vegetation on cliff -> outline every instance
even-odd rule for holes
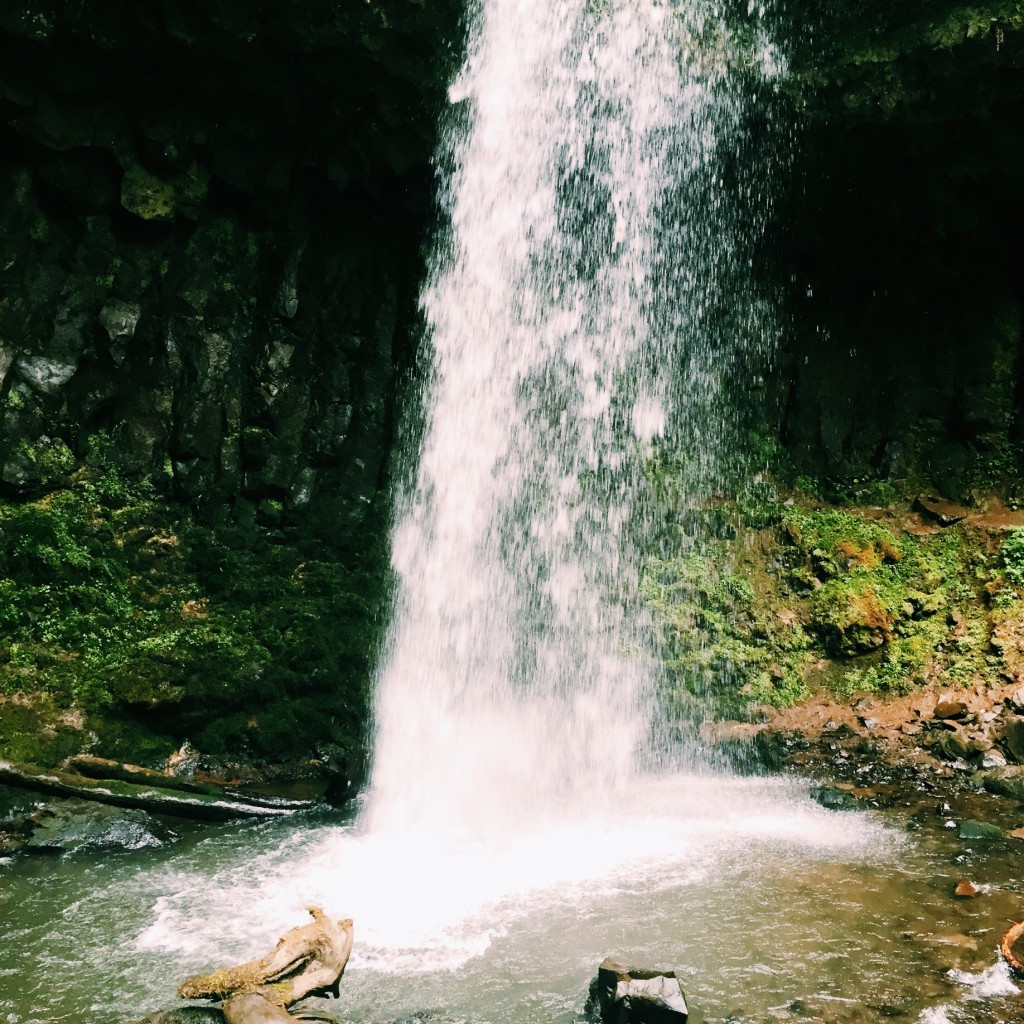
[[[289,530],[205,522],[163,497],[170,481],[127,479],[119,469],[109,443],[96,437],[87,461],[72,472],[67,483],[30,502],[0,502],[0,742],[7,756],[49,765],[88,746],[130,760],[161,760],[187,737],[203,751],[265,757],[320,750],[337,761],[336,769],[359,775],[369,688],[387,583],[379,573],[385,540],[383,515],[376,535],[366,533],[361,549],[344,551]]]
[[[461,3],[283,4],[261,11],[237,0],[216,0],[199,8],[173,0],[150,4],[33,1],[0,9],[0,225],[5,251],[0,283],[0,750],[45,764],[84,747],[152,763],[187,738],[205,751],[305,758],[331,745],[340,772],[357,775],[368,715],[367,694],[387,589],[388,462],[401,388],[414,362],[420,246],[433,217],[432,156],[445,87],[460,52]]]
[[[0,226],[7,254],[0,270],[0,746],[11,755],[49,763],[90,743],[113,755],[152,761],[186,737],[209,750],[304,754],[331,741],[357,759],[387,587],[387,464],[403,383],[415,373],[420,248],[434,218],[432,155],[445,88],[460,51],[461,3],[283,4],[261,12],[239,1],[67,4],[33,0],[0,10]],[[738,541],[716,515],[718,547],[698,550],[670,539],[648,563],[643,592],[664,635],[670,675],[679,694],[732,677],[737,700],[793,701],[814,685],[887,690],[942,672],[957,681],[1016,669],[1022,541],[968,525],[921,537],[906,531],[893,480],[906,498],[928,489],[964,501],[1023,496],[1024,138],[1012,129],[1024,104],[1024,9],[1016,0],[895,6],[876,0],[837,3],[767,5],[789,71],[764,87],[736,136],[736,160],[770,117],[792,129],[794,183],[778,188],[754,267],[779,308],[782,340],[745,400],[751,421],[786,465],[786,484],[843,507],[743,503]],[[736,18],[760,23],[757,9],[740,4]]]
[[[798,493],[788,499],[735,509],[733,539],[697,546],[682,533],[675,553],[647,559],[641,588],[653,618],[675,704],[685,710],[714,683],[719,691],[718,711],[743,716],[759,703],[786,707],[820,690],[845,699],[857,694],[903,695],[929,683],[955,688],[976,684],[995,685],[1024,678],[1024,568],[1024,517],[993,502],[1000,511],[966,510],[964,521],[942,527],[908,500],[895,500],[886,507],[830,505]]]

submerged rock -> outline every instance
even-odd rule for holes
[[[850,792],[833,786],[817,786],[810,790],[810,797],[824,807],[831,810],[855,810],[858,806],[858,801]]]
[[[136,850],[163,846],[178,836],[140,810],[125,810],[79,800],[59,800],[50,803],[35,815],[35,825],[23,848],[30,853],[64,853],[88,848]]]
[[[958,833],[960,839],[993,841],[1005,838],[1005,831],[994,824],[973,820],[965,820],[960,825]]]
[[[225,1018],[223,1012],[217,1007],[185,1007],[162,1011],[151,1014],[140,1020],[126,1022],[126,1024],[224,1024]]]
[[[688,1012],[685,996],[675,972],[626,966],[612,958],[606,958],[599,967],[598,975],[591,984],[585,1012],[590,1019],[598,1019],[605,1024],[686,1024]]]

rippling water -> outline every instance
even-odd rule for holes
[[[583,1006],[587,984],[606,954],[678,969],[697,1021],[772,1020],[883,1021],[895,1012],[933,1024],[1020,1019],[1020,998],[995,953],[1003,918],[1020,909],[1019,862],[1006,849],[970,854],[992,884],[984,897],[964,903],[949,896],[963,853],[953,837],[941,833],[924,843],[877,814],[826,811],[808,800],[801,785],[787,779],[646,779],[586,817],[477,841],[452,841],[430,831],[367,834],[354,823],[275,822],[206,830],[162,850],[22,860],[0,866],[0,1019],[13,1024],[112,1024],[174,1005],[176,985],[188,974],[251,958],[270,948],[281,932],[303,921],[310,901],[356,921],[356,944],[338,1003],[322,1003],[341,1020],[383,1024],[408,1019],[536,1024],[573,1021]]]

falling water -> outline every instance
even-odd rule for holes
[[[720,476],[726,378],[738,361],[743,317],[723,318],[721,292],[748,260],[726,176],[747,104],[726,27],[698,0],[682,4],[650,0],[485,0],[474,9],[465,64],[449,95],[455,108],[445,142],[443,196],[451,232],[435,247],[422,300],[433,358],[415,477],[399,501],[393,556],[399,583],[389,647],[378,686],[376,744],[368,818],[371,828],[427,826],[481,831],[562,811],[567,799],[619,790],[651,756],[656,682],[637,606],[638,541],[645,520],[644,460],[658,435],[684,436],[700,487]],[[745,53],[771,73],[770,46]]]

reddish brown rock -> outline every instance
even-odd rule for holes
[[[946,720],[961,717],[966,714],[968,710],[967,706],[963,701],[952,699],[942,699],[935,706],[933,710],[933,718]]]
[[[968,879],[961,879],[956,885],[954,892],[954,896],[961,898],[971,898],[978,895],[979,889]]]

